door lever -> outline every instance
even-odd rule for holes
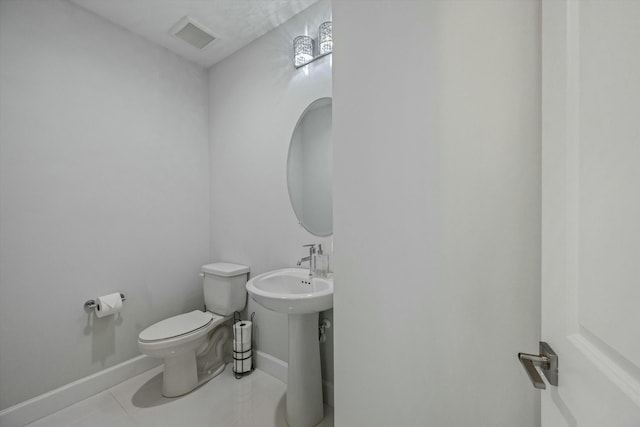
[[[539,348],[540,354],[536,355],[524,353],[518,353],[518,357],[529,377],[534,387],[538,389],[546,389],[546,385],[534,366],[539,366],[547,379],[551,385],[556,386],[558,385],[558,357],[556,354],[546,342],[539,342]]]

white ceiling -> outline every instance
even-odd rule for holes
[[[220,61],[270,30],[276,27],[319,0],[71,0],[72,2],[97,14],[115,23],[204,67],[208,67]],[[186,15],[209,30],[217,39],[201,50],[196,48],[172,35],[169,30]]]

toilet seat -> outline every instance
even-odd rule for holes
[[[197,311],[176,316],[169,318],[150,326],[139,334],[138,339],[138,347],[141,352],[149,356],[163,358],[177,355],[183,352],[194,351],[200,347],[210,332],[225,321],[225,317],[208,312]]]
[[[209,326],[214,322],[214,315],[209,312],[203,312],[199,310],[195,310],[191,312],[182,314],[168,318],[152,325],[143,330],[139,335],[139,341],[149,343],[163,341],[193,333]]]

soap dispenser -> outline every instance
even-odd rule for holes
[[[317,277],[327,277],[329,273],[329,255],[324,253],[322,249],[322,245],[319,243],[317,252],[314,256],[315,260],[314,265],[314,275]]]

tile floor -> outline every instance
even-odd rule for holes
[[[176,398],[166,398],[161,395],[162,375],[162,366],[158,367],[130,379],[116,386],[30,424],[29,427],[128,427],[132,426],[147,427],[180,427],[203,426],[226,427],[286,427],[284,407],[286,384],[259,370],[239,380],[235,379],[230,365],[227,365],[223,373],[194,391],[184,396]],[[325,405],[325,418],[319,427],[333,427],[333,408]]]

